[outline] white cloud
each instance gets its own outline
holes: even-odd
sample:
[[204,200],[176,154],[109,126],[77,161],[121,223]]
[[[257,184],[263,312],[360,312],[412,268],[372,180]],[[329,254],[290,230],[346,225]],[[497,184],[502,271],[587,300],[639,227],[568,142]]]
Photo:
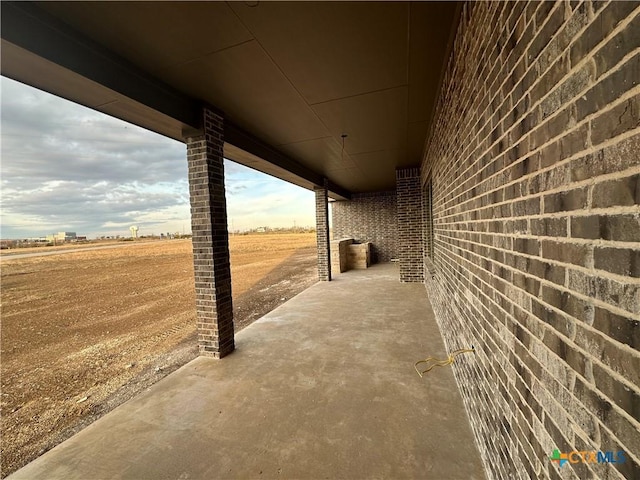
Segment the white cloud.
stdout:
[[[183,144],[5,78],[1,78],[1,160],[2,210],[0,214],[3,239],[45,235],[54,231],[73,230],[85,235],[116,234],[127,235],[129,226],[136,223],[140,228],[139,234],[190,230],[186,151]],[[229,219],[235,230],[264,225],[279,227],[296,225],[312,225],[314,221],[313,193],[231,162],[225,163]]]

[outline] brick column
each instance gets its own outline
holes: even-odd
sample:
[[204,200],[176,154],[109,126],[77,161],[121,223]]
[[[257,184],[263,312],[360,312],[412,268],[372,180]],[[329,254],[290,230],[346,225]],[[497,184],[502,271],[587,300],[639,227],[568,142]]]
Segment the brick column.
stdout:
[[324,186],[314,188],[316,201],[316,226],[317,240],[318,262],[318,276],[320,281],[331,281],[330,247],[329,228],[328,201],[328,193],[326,179]]
[[418,168],[396,169],[397,206],[398,226],[398,241],[400,276],[400,282],[423,282],[424,278],[423,272],[424,268],[422,233],[422,192],[420,178],[420,172]]
[[221,358],[234,350],[234,333],[226,206],[223,155],[224,134],[223,117],[204,107],[203,112],[204,132],[186,136],[191,214],[192,236],[196,297],[197,326],[199,351],[201,355]]

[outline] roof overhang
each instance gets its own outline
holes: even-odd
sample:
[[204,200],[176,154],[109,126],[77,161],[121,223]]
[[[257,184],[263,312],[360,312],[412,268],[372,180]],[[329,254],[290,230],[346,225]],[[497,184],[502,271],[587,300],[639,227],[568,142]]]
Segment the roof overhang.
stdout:
[[395,169],[419,165],[459,8],[458,3],[360,2],[63,2],[21,3],[1,2],[2,75],[182,141],[184,132],[199,127],[201,106],[207,103],[225,114],[225,155],[230,159],[309,189],[328,178],[332,197],[348,198],[352,192],[387,190],[395,187]]

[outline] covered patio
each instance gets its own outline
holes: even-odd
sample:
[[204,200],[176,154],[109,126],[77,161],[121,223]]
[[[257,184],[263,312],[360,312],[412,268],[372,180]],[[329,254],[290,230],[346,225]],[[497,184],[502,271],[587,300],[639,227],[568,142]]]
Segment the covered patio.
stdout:
[[[639,127],[640,7],[637,2],[3,2],[1,6],[2,74],[186,143],[187,151],[200,354],[228,360],[198,359],[19,472],[14,478],[465,478],[627,478],[640,478],[639,367],[640,285]],[[319,277],[323,281],[234,337],[223,160],[227,158],[314,191]],[[331,283],[329,199],[333,199],[333,241],[345,237],[371,244],[378,261],[398,260],[398,268],[388,265],[338,275]],[[429,355],[444,356],[448,352],[474,343],[478,349],[420,380],[412,363]],[[567,463],[561,456],[581,452],[606,461]],[[437,314],[437,326],[424,287]]]
[[[342,273],[331,282],[319,282],[236,335],[236,350],[222,362],[201,356],[12,475],[10,479],[163,478],[382,478],[485,479],[481,461],[451,368],[436,369],[421,379],[412,368],[415,361],[430,355],[446,357],[445,348],[422,284],[398,282],[398,266],[390,263]],[[457,362],[474,362],[473,355],[460,356]]]

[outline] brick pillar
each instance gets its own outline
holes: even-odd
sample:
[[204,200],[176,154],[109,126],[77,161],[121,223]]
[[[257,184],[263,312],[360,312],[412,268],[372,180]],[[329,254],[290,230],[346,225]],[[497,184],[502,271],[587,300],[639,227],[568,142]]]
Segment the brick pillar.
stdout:
[[221,358],[234,350],[234,333],[231,282],[229,255],[223,155],[224,134],[223,117],[204,107],[203,112],[204,132],[186,136],[191,214],[192,236],[196,297],[197,326],[199,351],[201,355]]
[[422,192],[420,178],[420,172],[418,168],[396,169],[397,206],[398,226],[398,241],[400,276],[400,282],[424,282],[424,277],[423,273],[424,269],[422,234]]
[[324,186],[314,188],[316,200],[316,224],[317,240],[318,262],[318,276],[320,281],[331,281],[330,247],[329,228],[328,201],[328,191],[326,179]]

